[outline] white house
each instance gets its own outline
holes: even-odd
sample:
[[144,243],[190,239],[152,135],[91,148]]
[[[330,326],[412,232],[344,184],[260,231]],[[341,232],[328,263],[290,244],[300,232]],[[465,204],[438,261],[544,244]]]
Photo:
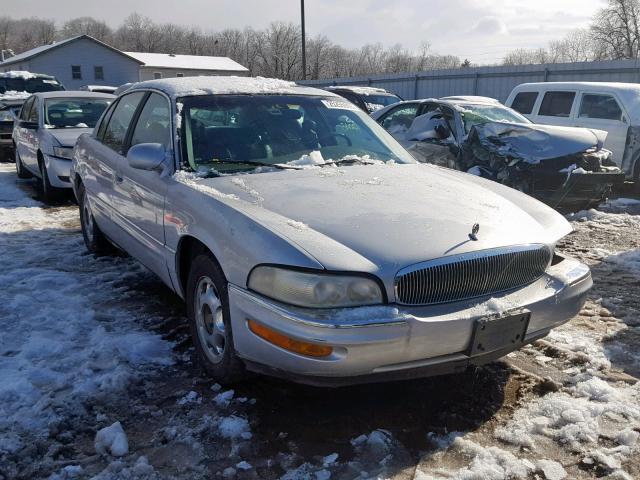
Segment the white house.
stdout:
[[249,75],[248,69],[226,57],[216,57],[128,52],[123,52],[87,35],[81,35],[47,45],[37,47],[9,58],[0,64],[0,71],[20,70],[35,73],[42,73],[54,76],[68,89],[76,89],[86,85],[106,85],[117,86],[127,83],[150,79],[181,76],[218,75]]
[[123,52],[127,55],[141,62],[139,80],[144,80],[173,77],[194,76],[219,75],[226,75],[249,76],[249,70],[233,60],[227,57],[202,56],[173,54],[150,53],[134,52]]

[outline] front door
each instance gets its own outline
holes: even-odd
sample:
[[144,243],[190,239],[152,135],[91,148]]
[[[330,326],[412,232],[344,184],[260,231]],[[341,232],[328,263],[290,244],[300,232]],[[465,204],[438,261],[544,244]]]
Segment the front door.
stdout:
[[[164,218],[164,206],[169,176],[160,171],[153,171],[137,169],[130,166],[126,156],[122,156],[118,164],[114,194],[114,207],[118,217],[118,221],[125,229],[131,241],[132,254],[170,285],[165,257]],[[131,132],[129,148],[142,143],[157,143],[163,145],[169,157],[171,154],[171,144],[170,105],[168,99],[157,93],[150,93]]]

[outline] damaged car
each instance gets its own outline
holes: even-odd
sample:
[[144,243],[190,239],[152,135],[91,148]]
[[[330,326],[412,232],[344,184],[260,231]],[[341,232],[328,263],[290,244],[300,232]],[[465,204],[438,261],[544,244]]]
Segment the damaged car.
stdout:
[[385,107],[396,103],[402,101],[402,98],[382,88],[375,87],[355,86],[331,86],[324,89],[339,95],[350,101],[369,114]]
[[465,371],[468,366],[489,362],[542,337],[580,312],[592,283],[588,266],[555,251],[556,243],[572,231],[569,223],[557,212],[531,197],[486,179],[416,161],[385,130],[353,104],[330,92],[273,79],[216,76],[153,80],[137,83],[113,102],[91,134],[81,135],[75,147],[71,175],[86,247],[93,253],[107,252],[114,244],[144,264],[185,300],[196,357],[217,381],[228,383],[242,379],[248,369],[315,385],[336,385],[411,378]]
[[558,209],[572,210],[593,207],[605,200],[614,186],[624,182],[624,175],[611,158],[611,152],[603,148],[606,132],[592,129],[533,124],[522,115],[492,99],[477,97],[452,97],[402,102],[373,113],[372,117],[400,142],[417,160],[460,170],[494,180],[533,196]]

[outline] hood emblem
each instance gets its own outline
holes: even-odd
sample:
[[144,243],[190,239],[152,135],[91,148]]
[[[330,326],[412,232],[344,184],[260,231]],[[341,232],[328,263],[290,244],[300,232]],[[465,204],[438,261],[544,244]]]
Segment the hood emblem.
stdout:
[[472,228],[472,230],[470,234],[469,233],[469,238],[474,241],[477,241],[478,239],[477,235],[479,231],[480,227],[481,226],[477,223],[475,223]]

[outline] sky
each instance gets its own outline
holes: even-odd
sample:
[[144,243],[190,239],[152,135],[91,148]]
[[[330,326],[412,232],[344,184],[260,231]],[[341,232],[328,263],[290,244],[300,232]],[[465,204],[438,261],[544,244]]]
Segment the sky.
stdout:
[[[422,42],[428,41],[435,53],[456,55],[476,63],[488,64],[499,62],[508,51],[518,48],[532,48],[545,47],[550,40],[560,39],[571,30],[587,26],[595,13],[606,4],[605,0],[306,0],[307,35],[324,34],[336,43],[349,47],[359,47],[365,44],[381,42],[387,46],[400,43],[410,50],[417,50]],[[274,21],[300,22],[300,0],[109,0],[107,9],[104,1],[90,0],[2,0],[2,14],[16,18],[34,16],[53,19],[61,23],[70,18],[81,16],[93,16],[115,27],[129,14],[136,11],[158,22],[170,22],[198,26],[206,30],[220,30],[225,28],[264,27]]]

